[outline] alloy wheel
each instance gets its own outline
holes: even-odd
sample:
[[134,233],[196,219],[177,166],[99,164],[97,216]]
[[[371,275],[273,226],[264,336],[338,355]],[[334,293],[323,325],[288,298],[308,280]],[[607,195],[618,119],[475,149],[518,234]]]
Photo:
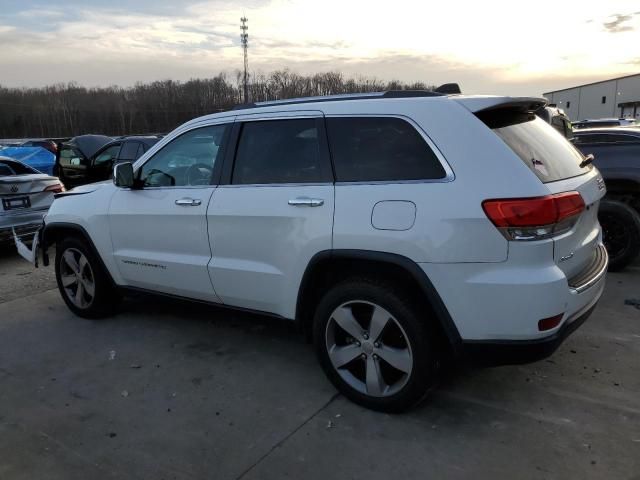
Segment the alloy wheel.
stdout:
[[359,392],[370,396],[385,397],[395,394],[405,386],[413,368],[413,354],[406,333],[396,318],[384,308],[371,302],[357,300],[344,303],[334,310],[326,326],[325,338],[328,355],[333,366],[342,379]]
[[90,265],[85,255],[77,249],[72,248],[68,248],[63,254],[60,259],[60,280],[67,298],[78,308],[85,309],[91,305],[94,299],[95,293],[95,278]]

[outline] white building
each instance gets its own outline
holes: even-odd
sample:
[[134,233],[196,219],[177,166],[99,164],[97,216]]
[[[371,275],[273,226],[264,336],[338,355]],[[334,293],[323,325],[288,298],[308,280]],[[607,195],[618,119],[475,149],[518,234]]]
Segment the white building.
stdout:
[[555,104],[560,108],[564,109],[568,116],[573,120],[620,117],[640,119],[640,74],[626,76],[550,92],[543,94],[551,104]]

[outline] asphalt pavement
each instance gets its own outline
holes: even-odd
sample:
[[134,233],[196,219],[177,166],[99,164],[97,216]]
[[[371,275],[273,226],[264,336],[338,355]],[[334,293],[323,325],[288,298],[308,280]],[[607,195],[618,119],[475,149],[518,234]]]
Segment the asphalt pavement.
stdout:
[[640,310],[624,301],[640,298],[640,266],[609,276],[604,296],[593,316],[550,358],[531,365],[459,370],[421,406],[403,415],[388,415],[362,409],[336,393],[317,365],[312,349],[288,322],[211,307],[145,296],[127,300],[118,315],[102,321],[81,320],[69,312],[56,290],[52,268],[34,270],[6,248],[0,255],[0,479],[285,479],[496,479],[640,479]]

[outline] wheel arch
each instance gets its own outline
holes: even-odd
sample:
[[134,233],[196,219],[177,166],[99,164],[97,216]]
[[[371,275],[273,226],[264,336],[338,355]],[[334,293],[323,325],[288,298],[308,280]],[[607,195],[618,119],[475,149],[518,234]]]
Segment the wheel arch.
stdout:
[[309,340],[311,335],[313,314],[313,305],[319,301],[321,294],[328,286],[347,278],[360,275],[369,275],[381,277],[410,289],[426,307],[430,309],[437,326],[446,339],[454,355],[461,354],[462,341],[458,330],[440,296],[427,275],[413,260],[401,255],[385,252],[349,249],[320,251],[311,259],[303,275],[299,288],[296,306],[296,318]]
[[80,225],[66,222],[53,222],[45,224],[40,235],[40,243],[43,255],[43,263],[46,267],[49,263],[49,258],[47,252],[51,245],[55,244],[67,236],[71,236],[82,239],[99,261],[101,267],[106,274],[112,286],[117,286],[109,270],[106,266],[99,252],[86,229]]

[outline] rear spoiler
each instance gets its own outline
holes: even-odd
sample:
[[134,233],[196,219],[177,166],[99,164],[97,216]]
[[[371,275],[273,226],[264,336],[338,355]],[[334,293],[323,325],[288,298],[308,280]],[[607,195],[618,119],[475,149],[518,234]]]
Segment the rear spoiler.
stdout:
[[533,97],[503,97],[481,96],[476,96],[472,97],[452,97],[452,100],[456,101],[475,114],[488,111],[506,109],[514,111],[518,111],[524,113],[534,113],[541,108],[547,105],[547,100],[543,98]]

